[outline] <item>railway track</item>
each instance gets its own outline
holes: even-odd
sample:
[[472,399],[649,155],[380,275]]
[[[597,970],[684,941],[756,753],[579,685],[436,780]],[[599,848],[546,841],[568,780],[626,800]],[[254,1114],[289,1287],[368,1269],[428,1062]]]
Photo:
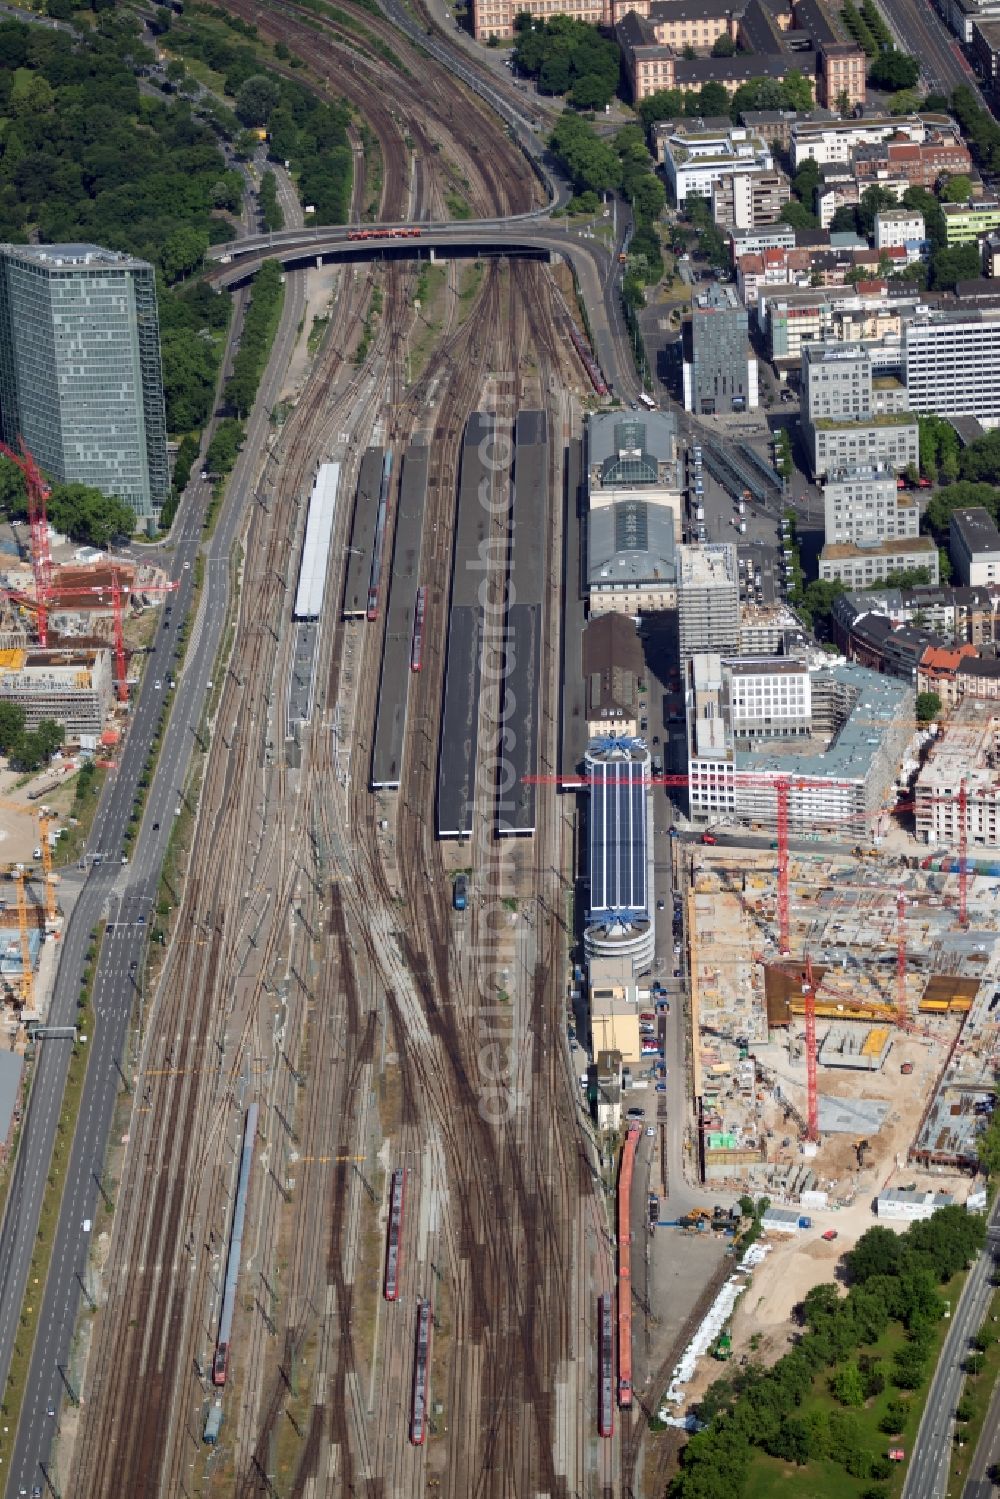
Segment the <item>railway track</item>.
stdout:
[[[491,936],[484,914],[471,913],[472,944],[456,933],[447,910],[448,868],[431,826],[440,697],[458,446],[465,419],[488,385],[511,414],[527,395],[555,413],[551,377],[576,365],[554,338],[557,315],[545,274],[535,265],[489,266],[468,321],[451,326],[417,384],[407,387],[404,363],[412,272],[398,265],[350,280],[302,398],[284,430],[245,541],[240,620],[207,760],[191,871],[143,1052],[142,1104],[136,1110],[74,1467],[78,1493],[116,1495],[127,1471],[139,1496],[181,1493],[205,1387],[199,1378],[232,1171],[230,1148],[240,1108],[251,1095],[261,1103],[261,1166],[251,1191],[253,1274],[241,1285],[234,1354],[240,1401],[231,1418],[231,1493],[267,1494],[274,1461],[284,1461],[295,1495],[420,1493],[430,1473],[448,1494],[568,1493],[585,1478],[585,1443],[568,1450],[556,1408],[575,1355],[574,1267],[592,1183],[576,1141],[575,1105],[556,1042],[561,1025],[563,822],[551,787],[543,792],[534,852],[511,859],[492,838],[491,788],[482,787],[473,884],[530,912],[528,935],[500,943],[510,960],[514,1071],[525,1106],[503,1121],[483,1118],[479,1068],[483,1019],[498,1011],[497,969],[484,973],[471,950]],[[413,682],[406,786],[397,799],[391,859],[366,782],[382,628],[334,624],[341,564],[331,576],[315,719],[293,779],[281,755],[269,765],[266,745],[284,742],[282,679],[288,662],[287,586],[304,519],[296,507],[316,458],[364,399],[394,446],[430,425],[434,446],[424,538],[429,600],[424,669]],[[372,1266],[359,1252],[377,1218],[378,1195],[354,1158],[371,1174],[369,1101],[381,1087],[375,1061],[390,1045],[398,1055],[399,1106],[380,1095],[395,1153],[437,1205],[420,1239],[412,1211],[403,1255],[403,1309],[419,1294],[434,1295],[440,1325],[433,1347],[431,1394],[443,1396],[448,1431],[417,1452],[406,1443],[409,1359],[406,1315],[368,1337]],[[387,76],[373,65],[348,79],[383,145],[382,214],[399,217],[411,191],[439,208],[445,184],[432,167],[434,129],[465,130],[475,114],[445,114],[438,80],[413,93],[422,161],[417,186],[405,170],[402,126],[374,93]],[[346,48],[305,26],[294,3],[279,3],[263,18],[232,0],[227,8],[309,52],[312,69],[345,68]],[[475,205],[506,212],[519,186],[503,181],[503,150],[468,178]],[[383,285],[386,303],[364,366],[332,385],[356,343],[374,285]],[[549,600],[542,753],[555,755],[555,620]],[[341,785],[331,720],[339,705],[353,739],[350,781]],[[291,1414],[299,1380],[308,1393],[305,1414]],[[348,522],[343,488],[337,538]]]

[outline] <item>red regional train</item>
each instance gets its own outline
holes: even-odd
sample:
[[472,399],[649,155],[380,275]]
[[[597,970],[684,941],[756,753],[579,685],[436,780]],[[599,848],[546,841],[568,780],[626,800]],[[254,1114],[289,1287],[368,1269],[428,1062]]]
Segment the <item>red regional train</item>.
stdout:
[[422,229],[414,227],[403,227],[401,228],[375,228],[349,231],[346,237],[349,241],[363,241],[375,239],[404,239],[421,237]]

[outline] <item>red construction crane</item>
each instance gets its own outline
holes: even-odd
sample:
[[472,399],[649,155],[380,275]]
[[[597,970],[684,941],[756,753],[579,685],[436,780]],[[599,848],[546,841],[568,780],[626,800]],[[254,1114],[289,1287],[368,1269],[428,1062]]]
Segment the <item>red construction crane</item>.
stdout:
[[806,972],[803,988],[805,1003],[806,1056],[807,1066],[807,1139],[814,1142],[818,1137],[818,1111],[815,988],[810,957],[807,953],[806,958]]
[[22,472],[26,483],[31,543],[31,554],[35,585],[35,601],[39,644],[44,648],[47,644],[47,621],[52,565],[48,542],[47,501],[50,491],[33,456],[25,444],[23,438],[18,436],[18,452],[0,441],[0,452],[12,461]]
[[958,801],[959,813],[958,839],[959,843],[959,925],[963,928],[968,927],[967,902],[968,872],[968,799],[964,777],[960,784]]
[[117,570],[112,570],[110,584],[96,584],[88,588],[64,589],[57,585],[53,594],[57,605],[63,598],[85,598],[102,600],[106,593],[110,593],[113,617],[116,688],[119,702],[127,702],[127,667],[124,642],[124,604],[131,593],[163,594],[175,591],[180,586],[176,581],[165,584],[144,584],[137,587],[122,580]]

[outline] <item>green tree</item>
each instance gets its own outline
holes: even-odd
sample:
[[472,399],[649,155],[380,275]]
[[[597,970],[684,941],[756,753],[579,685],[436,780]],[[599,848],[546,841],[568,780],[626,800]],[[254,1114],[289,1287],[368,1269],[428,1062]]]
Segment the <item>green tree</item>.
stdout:
[[888,1401],[885,1411],[879,1422],[879,1430],[888,1435],[896,1435],[905,1430],[909,1418],[910,1406],[909,1402],[904,1399],[895,1398]]
[[819,633],[829,633],[833,605],[837,597],[844,592],[844,585],[838,581],[831,582],[815,580],[804,589],[801,610]]
[[973,441],[960,455],[960,471],[963,480],[996,482],[1000,481],[1000,430],[994,429]]
[[812,83],[800,70],[792,68],[785,76],[782,82],[787,107],[798,112],[806,112],[812,109],[814,101]]
[[116,536],[130,536],[135,528],[135,514],[131,507],[115,497],[107,496],[95,488],[80,483],[53,485],[48,502],[48,513],[52,526],[76,541],[106,548]]
[[725,58],[734,56],[737,50],[735,41],[729,34],[724,32],[719,35],[713,44],[711,51],[714,57]]
[[937,539],[945,541],[949,538],[951,513],[956,509],[982,505],[995,520],[1000,512],[1000,491],[988,484],[960,481],[936,492],[928,502],[924,515],[925,525]]
[[781,210],[780,217],[782,221],[797,229],[809,229],[816,228],[818,222],[814,213],[805,207],[802,203],[792,200],[784,205]]
[[860,1408],[865,1403],[865,1384],[860,1370],[856,1362],[849,1361],[838,1369],[829,1382],[831,1391],[840,1404],[850,1407]]
[[878,55],[869,70],[868,81],[874,87],[887,92],[913,87],[919,78],[920,66],[916,59],[893,49],[887,49]]
[[919,722],[927,723],[937,720],[940,715],[942,706],[940,697],[936,692],[927,691],[916,694],[916,715]]
[[935,290],[953,290],[959,280],[976,279],[980,272],[980,253],[978,244],[974,242],[947,248],[939,249],[932,255],[931,270],[931,280]]
[[208,237],[206,233],[189,225],[182,225],[173,230],[164,241],[160,254],[160,262],[168,282],[173,282],[188,275],[201,265],[208,246]]
[[25,709],[17,704],[0,700],[0,753],[9,754],[12,748],[21,738],[25,730],[26,714]]
[[941,201],[953,204],[969,202],[972,195],[972,180],[967,174],[956,174],[947,180],[940,195]]
[[237,117],[246,127],[258,127],[265,126],[280,97],[280,90],[276,82],[271,78],[261,74],[256,74],[246,79],[237,91],[235,105]]

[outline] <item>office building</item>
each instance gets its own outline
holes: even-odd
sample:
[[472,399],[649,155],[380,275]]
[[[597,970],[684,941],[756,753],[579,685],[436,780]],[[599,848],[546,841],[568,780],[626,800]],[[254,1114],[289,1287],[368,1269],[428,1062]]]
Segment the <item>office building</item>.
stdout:
[[635,975],[647,969],[655,956],[654,843],[652,832],[651,761],[647,747],[637,740],[611,738],[591,743],[585,758],[585,774],[589,789],[588,846],[589,893],[583,942],[587,958],[621,960]]
[[[708,129],[694,122],[682,121],[670,127],[660,127],[656,133],[656,147],[670,194],[676,206],[682,206],[689,194],[711,199],[715,187],[725,179],[735,176],[750,179],[757,174],[774,175],[774,163],[770,148],[760,139],[744,128],[729,125],[720,129]],[[748,219],[736,227],[754,227],[754,220]],[[749,190],[745,187],[740,190],[741,205]]]
[[974,241],[1000,228],[1000,201],[992,199],[979,199],[956,204],[946,203],[941,205],[945,221],[946,243],[949,247]]
[[910,496],[898,491],[895,473],[887,469],[849,469],[829,474],[824,487],[825,543],[851,542],[859,545],[904,537],[916,537],[919,532],[919,509]]
[[988,511],[982,507],[970,507],[953,511],[950,518],[949,552],[956,576],[962,584],[973,586],[988,586],[1000,583],[1000,532]]
[[712,415],[758,409],[758,380],[757,363],[751,352],[748,333],[748,311],[740,302],[735,288],[725,284],[713,284],[705,294],[698,295],[693,303],[690,321],[685,326],[683,381],[685,409],[700,415]]
[[[787,782],[789,828],[803,832],[834,830],[853,837],[878,823],[912,732],[914,693],[909,685],[850,664],[821,668],[810,673],[807,720],[804,713],[805,694],[798,698],[797,664],[788,663],[784,705],[777,663],[779,729],[794,727],[795,733],[780,732],[770,739],[759,733],[744,748],[735,731],[732,712],[732,672],[742,664],[709,654],[695,656],[686,669],[686,694],[690,815],[696,820],[737,820],[753,827],[776,828],[779,780]],[[757,726],[764,727],[765,696],[760,692]],[[773,711],[775,699],[773,687],[766,701]],[[767,673],[772,663],[759,663],[760,673]]]
[[907,392],[899,375],[901,352],[896,342],[836,342],[806,344],[802,350],[803,417],[814,423],[817,419],[856,420],[907,410]]
[[932,412],[945,416],[971,416],[990,423],[1000,418],[1000,307],[982,307],[964,311],[922,312],[910,321],[904,331],[904,375],[910,408],[918,412]]
[[919,435],[916,417],[904,411],[854,420],[820,418],[807,425],[811,441],[813,472],[816,478],[822,480],[830,473],[852,468],[891,469],[900,474],[919,461]]
[[731,542],[679,548],[677,598],[680,657],[685,661],[698,652],[734,653],[739,649],[740,617],[737,548]]
[[112,706],[113,680],[111,651],[105,650],[59,648],[33,651],[16,650],[0,652],[0,701],[12,703],[24,709],[26,730],[33,731],[43,719],[51,719],[62,725],[68,738],[100,735]]
[[758,740],[804,737],[811,733],[812,717],[810,671],[804,661],[782,657],[740,657],[723,660],[723,712],[728,715],[728,727],[734,746],[743,749]]
[[942,177],[970,173],[972,166],[971,154],[953,126],[946,131],[928,130],[922,142],[889,140],[876,144],[859,146],[853,153],[853,170],[862,190],[887,177],[903,178],[908,186],[932,189]]
[[824,546],[819,556],[819,580],[824,581],[839,581],[848,589],[863,589],[886,581],[896,575],[917,571],[924,572],[926,582],[932,586],[938,584],[940,573],[940,561],[937,548],[930,537],[913,536],[871,543],[856,544],[851,542],[833,543]]
[[88,485],[121,499],[133,509],[138,521],[154,521],[170,490],[154,270],[148,263],[88,244],[0,247],[0,427],[4,440],[13,446],[21,435],[42,469],[54,480]]

